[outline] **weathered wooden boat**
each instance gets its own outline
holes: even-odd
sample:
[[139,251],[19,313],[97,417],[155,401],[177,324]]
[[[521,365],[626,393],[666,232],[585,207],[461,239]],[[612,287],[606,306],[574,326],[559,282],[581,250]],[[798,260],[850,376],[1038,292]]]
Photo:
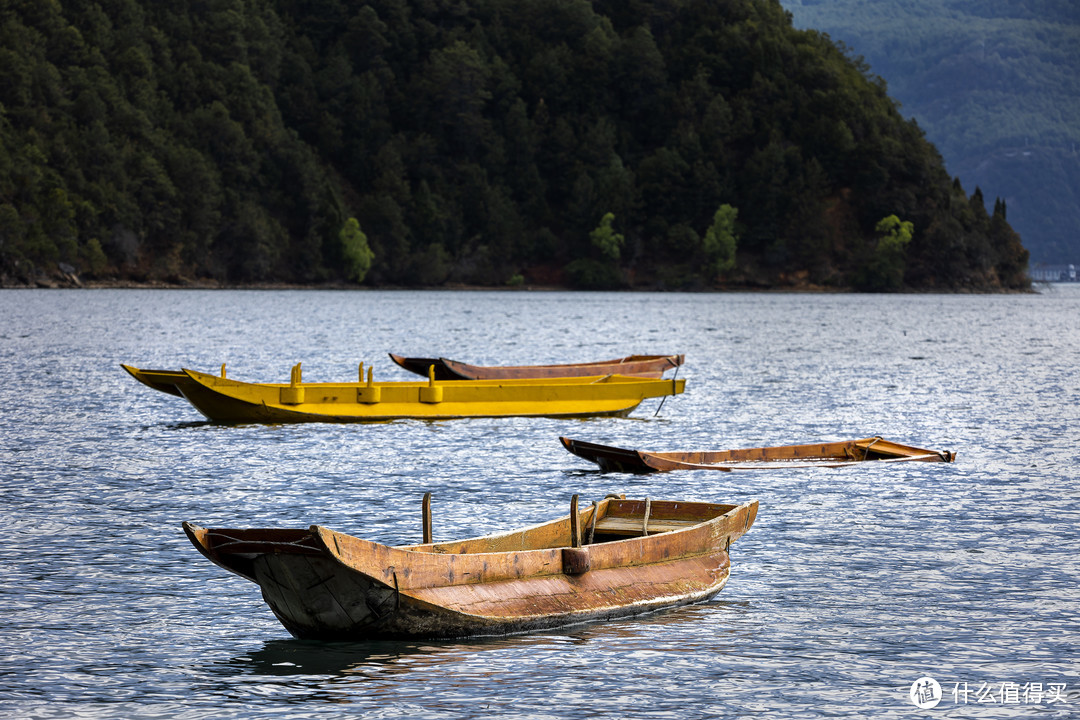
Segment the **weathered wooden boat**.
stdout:
[[436,420],[469,417],[547,416],[552,417],[625,416],[646,399],[682,393],[686,384],[684,379],[656,379],[612,375],[596,377],[456,381],[440,383],[431,374],[427,382],[375,382],[369,369],[366,382],[302,383],[300,364],[294,366],[290,383],[249,383],[187,369],[183,370],[192,383],[179,385],[185,398],[209,420],[222,423],[377,422],[408,418]]
[[176,371],[152,369],[141,369],[121,363],[121,367],[141,383],[156,390],[177,396],[183,397],[178,385],[191,381],[183,371]]
[[953,462],[956,456],[954,452],[929,450],[895,443],[876,437],[853,440],[809,444],[710,451],[655,452],[621,448],[560,437],[560,441],[569,452],[597,464],[603,472],[647,473],[691,469],[700,469],[724,471],[751,469],[774,469],[798,467],[843,467],[870,461],[893,462],[913,461],[932,462]]
[[390,358],[403,369],[428,378],[431,366],[435,368],[435,380],[442,380],[582,377],[616,374],[637,377],[660,378],[668,370],[682,366],[685,355],[633,355],[622,358],[602,361],[580,363],[520,366],[479,366],[444,358],[427,358],[405,357],[391,353]]
[[[121,367],[137,380],[147,386],[159,391],[176,396],[183,397],[182,388],[186,386],[190,387],[193,383],[189,376],[182,370],[141,369],[121,363]],[[225,364],[221,365],[221,376],[225,376]]]
[[261,586],[263,598],[285,628],[297,638],[335,641],[417,637],[455,637],[516,633],[638,614],[707,600],[723,589],[730,572],[729,546],[752,526],[759,508],[756,501],[736,505],[660,500],[629,500],[610,497],[579,510],[575,494],[569,515],[543,524],[477,538],[436,543],[431,541],[429,496],[425,496],[424,543],[392,547],[313,525],[307,529],[207,529],[185,522],[182,527],[195,547],[212,562]]

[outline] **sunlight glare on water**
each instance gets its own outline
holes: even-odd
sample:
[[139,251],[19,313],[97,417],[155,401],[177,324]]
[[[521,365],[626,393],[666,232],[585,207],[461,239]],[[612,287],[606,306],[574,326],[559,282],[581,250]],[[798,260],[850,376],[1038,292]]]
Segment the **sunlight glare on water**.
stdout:
[[[946,694],[935,712],[977,717],[1075,717],[1080,705],[1077,665],[1080,522],[1080,287],[1054,286],[1039,294],[991,296],[324,291],[5,291],[0,294],[0,482],[10,531],[0,550],[4,653],[0,665],[0,717],[406,718],[733,718],[764,711],[769,717],[911,717],[910,686],[920,676],[936,677]],[[329,644],[293,640],[262,601],[256,586],[205,561],[182,535],[181,520],[208,526],[303,527],[316,523],[389,545],[420,541],[420,497],[433,492],[436,539],[472,536],[537,523],[566,513],[573,492],[588,502],[615,491],[638,497],[761,503],[757,523],[733,548],[728,586],[710,602],[642,617],[506,638]],[[645,402],[627,418],[575,420],[512,418],[351,425],[221,426],[208,423],[185,401],[141,386],[118,367],[192,368],[252,381],[283,381],[298,361],[308,382],[354,379],[361,361],[381,380],[411,379],[386,356],[390,352],[500,365],[578,362],[641,353],[686,353],[686,394]],[[958,454],[956,463],[903,463],[844,469],[810,468],[728,473],[606,474],[562,449],[559,436],[643,449],[722,449],[874,436]],[[958,685],[1064,684],[1060,701],[977,703],[952,693]]]

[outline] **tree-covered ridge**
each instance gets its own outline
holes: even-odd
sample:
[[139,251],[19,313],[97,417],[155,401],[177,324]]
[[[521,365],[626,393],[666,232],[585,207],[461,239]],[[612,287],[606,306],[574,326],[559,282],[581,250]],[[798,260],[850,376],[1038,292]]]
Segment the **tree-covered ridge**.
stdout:
[[[903,119],[881,83],[823,34],[793,29],[789,16],[775,0],[518,0],[177,0],[168,4],[134,0],[17,0],[0,11],[0,272],[18,278],[62,262],[89,276],[176,279],[206,277],[226,282],[351,280],[412,285],[563,281],[582,287],[708,287],[717,282],[806,282],[872,289],[1025,287],[1026,252],[1007,223],[1004,202],[988,215],[978,191],[969,199],[914,123]],[[892,216],[913,229],[904,243],[879,229]]]
[[868,3],[857,0],[784,0],[799,26],[821,29],[866,57],[874,72],[887,79],[891,95],[901,101],[903,114],[915,117],[947,160],[951,172],[1009,199],[1012,220],[1036,258],[1052,262],[1071,262],[1080,257],[1080,61],[1080,5],[1073,0],[896,0]]

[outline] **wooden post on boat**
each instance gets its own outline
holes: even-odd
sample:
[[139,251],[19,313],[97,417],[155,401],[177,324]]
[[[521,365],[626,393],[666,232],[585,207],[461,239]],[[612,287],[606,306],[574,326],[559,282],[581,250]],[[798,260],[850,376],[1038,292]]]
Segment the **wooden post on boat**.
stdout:
[[582,546],[578,509],[578,495],[574,494],[571,500],[570,521],[571,543],[571,547],[578,548]]
[[596,501],[592,501],[592,514],[590,519],[586,544],[591,545],[594,539],[596,522],[599,511],[599,503]]
[[423,544],[429,544],[433,542],[432,535],[431,500],[431,492],[426,492],[423,498],[422,504],[423,524]]
[[590,554],[588,549],[582,547],[580,525],[578,509],[578,494],[573,494],[571,501],[570,523],[571,547],[562,549],[563,572],[568,575],[580,575],[590,570]]

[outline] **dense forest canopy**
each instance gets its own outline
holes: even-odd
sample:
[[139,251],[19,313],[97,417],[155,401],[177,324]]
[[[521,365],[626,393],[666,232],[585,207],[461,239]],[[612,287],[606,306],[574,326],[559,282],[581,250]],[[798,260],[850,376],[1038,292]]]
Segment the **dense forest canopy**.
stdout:
[[872,3],[859,0],[783,0],[798,26],[820,29],[865,57],[874,72],[887,80],[890,95],[901,101],[903,114],[914,117],[943,155],[950,172],[1007,200],[1010,223],[1019,231],[1034,260],[1051,263],[1080,262],[1080,4],[1073,0],[892,0]]
[[58,266],[84,278],[184,281],[406,284],[563,282],[575,287],[707,288],[727,284],[815,284],[863,289],[1027,287],[1027,256],[999,198],[988,213],[979,187],[969,196],[915,123],[905,119],[869,67],[820,33],[793,28],[790,15],[774,0],[176,0],[7,0],[0,10],[0,272],[8,283],[31,279]]

